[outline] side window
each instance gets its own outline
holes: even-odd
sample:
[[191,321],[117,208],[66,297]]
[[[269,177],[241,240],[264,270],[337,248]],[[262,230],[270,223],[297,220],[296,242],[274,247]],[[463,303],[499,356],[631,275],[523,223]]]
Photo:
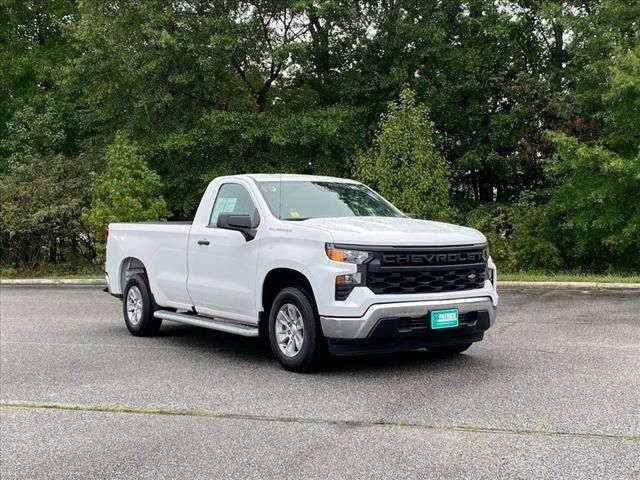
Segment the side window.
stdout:
[[254,215],[256,208],[247,190],[242,185],[234,183],[228,183],[222,185],[219,190],[213,206],[212,212],[210,217],[209,226],[216,226],[218,218],[221,213],[245,214]]

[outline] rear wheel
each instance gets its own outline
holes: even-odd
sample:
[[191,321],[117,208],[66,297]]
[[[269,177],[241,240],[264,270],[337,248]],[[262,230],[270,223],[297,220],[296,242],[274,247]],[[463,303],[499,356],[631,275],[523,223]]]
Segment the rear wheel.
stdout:
[[268,330],[271,349],[285,369],[300,372],[306,372],[317,366],[324,353],[325,340],[322,334],[316,309],[309,293],[302,289],[295,287],[289,287],[282,290],[276,297],[270,309]]
[[162,319],[155,318],[153,314],[158,308],[153,298],[146,279],[143,275],[134,275],[127,281],[123,295],[123,313],[126,326],[132,335],[137,336],[151,336],[157,334],[162,323]]
[[436,355],[455,355],[464,352],[473,344],[469,343],[465,343],[467,344],[463,344],[448,346],[437,347],[429,348],[428,351]]

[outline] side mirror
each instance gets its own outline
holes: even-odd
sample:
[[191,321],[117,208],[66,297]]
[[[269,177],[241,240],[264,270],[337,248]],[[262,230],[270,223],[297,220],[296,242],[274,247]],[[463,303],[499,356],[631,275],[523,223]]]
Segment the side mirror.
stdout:
[[238,231],[243,234],[246,240],[249,241],[255,238],[257,228],[259,224],[259,217],[256,210],[254,217],[248,214],[238,214],[222,213],[218,216],[217,225],[218,228]]

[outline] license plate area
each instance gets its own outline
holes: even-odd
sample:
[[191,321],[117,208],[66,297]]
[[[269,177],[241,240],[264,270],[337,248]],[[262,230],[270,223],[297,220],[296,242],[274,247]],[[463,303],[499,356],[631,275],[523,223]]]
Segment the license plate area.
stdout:
[[459,326],[459,312],[457,308],[451,309],[434,310],[430,312],[430,321],[431,329],[435,330],[439,329],[454,328]]

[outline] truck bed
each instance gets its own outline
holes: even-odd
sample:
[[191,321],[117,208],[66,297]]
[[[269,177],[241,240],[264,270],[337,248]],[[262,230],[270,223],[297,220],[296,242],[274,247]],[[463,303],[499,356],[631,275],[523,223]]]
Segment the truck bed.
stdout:
[[136,222],[116,223],[111,225],[189,225],[189,227],[192,223],[192,221],[145,221],[143,222]]
[[107,244],[108,273],[111,278],[118,279],[112,285],[113,293],[121,293],[124,286],[119,276],[123,262],[129,258],[138,259],[145,266],[154,295],[159,303],[166,302],[168,298],[177,298],[189,303],[189,299],[186,289],[187,265],[187,251],[191,222],[161,222],[117,223],[109,224],[109,240]]

